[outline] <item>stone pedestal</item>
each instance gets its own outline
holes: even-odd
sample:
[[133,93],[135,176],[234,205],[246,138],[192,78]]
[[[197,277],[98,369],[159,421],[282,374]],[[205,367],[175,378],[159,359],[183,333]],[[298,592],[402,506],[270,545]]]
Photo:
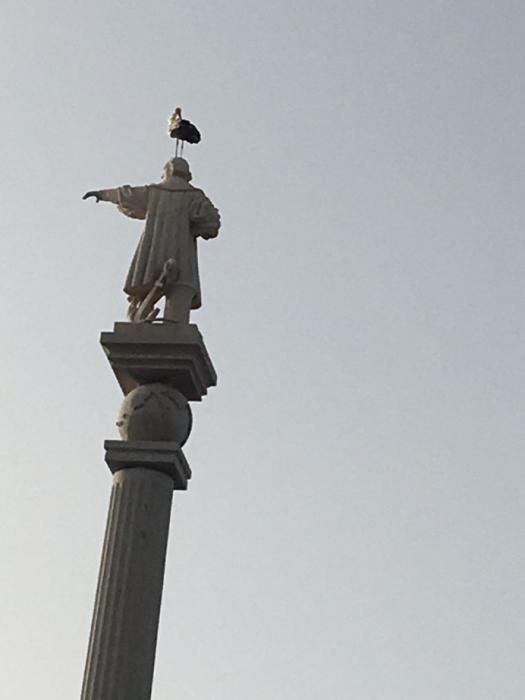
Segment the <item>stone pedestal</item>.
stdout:
[[183,324],[117,323],[113,332],[102,334],[101,341],[112,368],[125,396],[118,423],[123,440],[105,441],[106,461],[114,476],[81,700],[150,700],[173,490],[186,490],[192,473],[181,448],[191,429],[191,414],[188,401],[201,399],[216,382],[216,375],[197,327]]
[[128,393],[138,385],[158,382],[175,387],[189,400],[200,401],[207,392],[208,388],[216,385],[217,377],[199,330],[195,324],[170,323],[116,323],[112,332],[104,332],[101,336],[101,343],[124,394]]

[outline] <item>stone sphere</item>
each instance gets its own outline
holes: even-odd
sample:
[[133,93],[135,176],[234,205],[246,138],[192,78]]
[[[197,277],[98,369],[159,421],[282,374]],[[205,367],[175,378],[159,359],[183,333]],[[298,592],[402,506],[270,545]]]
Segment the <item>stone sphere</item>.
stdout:
[[183,445],[189,436],[192,424],[192,416],[189,404],[184,395],[173,387],[159,383],[153,383],[138,386],[125,397],[120,410],[117,424],[122,439],[135,441],[171,441]]

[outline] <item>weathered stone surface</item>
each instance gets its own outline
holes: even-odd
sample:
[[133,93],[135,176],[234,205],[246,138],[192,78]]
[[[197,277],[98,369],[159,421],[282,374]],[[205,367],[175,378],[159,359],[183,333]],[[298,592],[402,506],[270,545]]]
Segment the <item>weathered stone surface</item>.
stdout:
[[125,396],[139,384],[160,383],[175,387],[189,400],[200,401],[210,387],[216,385],[217,377],[201,335],[196,324],[162,323],[116,323],[112,332],[102,332],[100,341]]
[[127,395],[122,402],[117,425],[122,439],[133,441],[173,441],[182,446],[186,441],[191,431],[192,417],[190,406],[184,395],[172,386],[158,383],[139,385]]
[[170,476],[173,481],[173,489],[178,490],[186,490],[191,475],[191,470],[179,444],[174,442],[154,441],[125,441],[105,440],[104,445],[106,452],[106,461],[112,473],[124,470],[137,468],[157,471]]
[[114,476],[88,652],[81,698],[85,700],[150,700],[153,674],[171,508],[173,493],[173,482],[167,475],[150,469],[137,468],[118,471]]

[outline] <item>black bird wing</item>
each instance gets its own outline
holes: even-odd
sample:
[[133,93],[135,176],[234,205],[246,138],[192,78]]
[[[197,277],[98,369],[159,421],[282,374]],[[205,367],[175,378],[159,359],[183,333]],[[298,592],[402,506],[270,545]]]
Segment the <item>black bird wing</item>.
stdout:
[[192,123],[187,120],[181,119],[176,128],[175,128],[170,131],[170,137],[191,143],[199,143],[201,139],[201,135],[198,129]]

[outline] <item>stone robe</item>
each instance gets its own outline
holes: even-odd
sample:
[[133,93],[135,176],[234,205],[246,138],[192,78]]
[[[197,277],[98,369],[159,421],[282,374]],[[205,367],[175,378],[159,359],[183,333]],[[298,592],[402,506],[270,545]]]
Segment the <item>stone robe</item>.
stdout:
[[139,187],[125,186],[110,190],[99,191],[101,199],[115,203],[120,211],[131,218],[145,219],[145,227],[134,255],[123,290],[129,295],[141,299],[145,297],[161,274],[165,262],[172,257],[176,262],[177,284],[185,285],[193,290],[192,309],[201,307],[201,295],[198,266],[197,247],[197,237],[213,238],[218,235],[220,224],[219,212],[201,190],[194,187],[182,177],[172,176],[157,184]]

